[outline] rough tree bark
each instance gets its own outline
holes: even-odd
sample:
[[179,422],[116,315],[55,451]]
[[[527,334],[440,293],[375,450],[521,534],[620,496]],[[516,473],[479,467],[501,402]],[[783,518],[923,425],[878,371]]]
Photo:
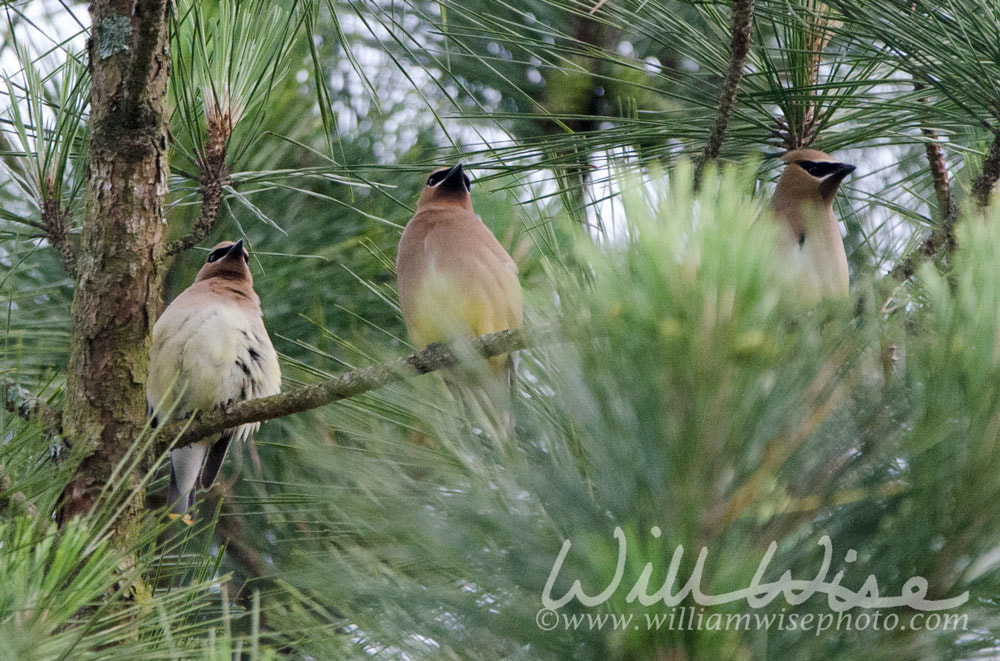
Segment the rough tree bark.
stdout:
[[[88,47],[92,77],[90,153],[88,159],[86,210],[77,267],[79,275],[72,308],[73,331],[63,419],[64,436],[76,449],[82,447],[87,454],[65,494],[62,518],[89,511],[116,465],[134,443],[146,420],[145,387],[150,333],[158,305],[157,264],[163,245],[162,202],[167,189],[166,96],[170,64],[167,27],[169,0],[94,0],[91,4],[92,34]],[[126,535],[143,503],[138,493],[117,524],[117,533]],[[129,478],[138,484],[141,474]]]

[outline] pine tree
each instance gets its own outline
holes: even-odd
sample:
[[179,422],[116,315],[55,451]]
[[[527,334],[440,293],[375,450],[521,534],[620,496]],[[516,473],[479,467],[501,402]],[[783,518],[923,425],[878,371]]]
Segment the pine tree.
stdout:
[[[1000,473],[1000,218],[991,197],[1000,172],[1000,10],[994,1],[765,0],[704,3],[635,0],[176,2],[94,1],[89,8],[62,2],[8,3],[0,60],[5,108],[0,122],[0,284],[5,308],[0,363],[0,653],[3,658],[735,658],[983,658],[995,653]],[[418,352],[406,342],[394,290],[394,247],[429,170],[461,160],[476,174],[476,209],[520,263],[528,329],[481,338],[474,348],[487,356],[521,349],[514,442],[503,442],[454,403],[435,371],[469,357],[445,346]],[[143,394],[149,331],[164,304],[191,281],[209,245],[241,236],[252,249],[255,282],[285,373],[284,395],[151,430]],[[820,148],[860,166],[837,198],[852,272],[852,299],[804,306],[775,257],[768,201],[784,149]],[[851,622],[816,630],[834,610],[823,593],[795,605],[783,594],[764,604],[641,603],[627,596],[637,582],[655,593],[677,556],[675,595],[693,573],[705,595],[745,590],[768,554],[764,582],[817,576],[826,545],[832,550],[828,579],[856,591],[873,575],[881,596],[900,596],[911,577],[926,578],[926,600],[968,599],[939,613],[903,606],[846,610]],[[179,530],[162,512],[166,451],[216,430],[246,421],[267,421],[253,445],[236,450],[194,528]],[[619,583],[599,605],[553,604],[576,580],[588,596]]]

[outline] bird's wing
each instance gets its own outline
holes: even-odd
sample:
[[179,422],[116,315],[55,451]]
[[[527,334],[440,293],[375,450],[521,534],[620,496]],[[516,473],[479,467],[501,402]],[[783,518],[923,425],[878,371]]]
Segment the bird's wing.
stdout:
[[[240,329],[235,366],[239,373],[233,372],[240,384],[240,394],[234,401],[243,401],[279,394],[281,381],[278,359],[262,322],[259,318],[246,327]],[[246,442],[259,428],[259,423],[244,425],[237,429],[234,437]],[[225,454],[224,448],[222,454],[223,458]]]
[[[148,376],[146,384],[147,403],[151,411],[157,407],[172,403],[164,400],[173,388],[175,396],[183,386],[180,382],[183,368],[182,358],[185,343],[189,334],[190,318],[196,311],[189,307],[189,302],[183,298],[186,292],[180,295],[164,312],[155,324],[152,333],[152,343]],[[183,401],[178,401],[176,414],[181,415],[189,412]]]

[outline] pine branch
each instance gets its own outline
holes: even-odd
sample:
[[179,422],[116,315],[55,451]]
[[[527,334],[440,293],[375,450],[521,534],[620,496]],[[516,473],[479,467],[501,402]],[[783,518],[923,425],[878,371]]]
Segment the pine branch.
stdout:
[[[831,18],[829,8],[818,2],[809,2],[806,6],[809,10],[809,16],[806,20],[805,34],[807,59],[804,65],[808,81],[798,89],[804,96],[804,101],[790,101],[791,105],[783,109],[785,116],[776,117],[769,142],[788,151],[810,147],[816,141],[820,127],[825,119],[822,107],[823,97],[815,91],[819,81],[824,52],[833,36],[833,28],[840,23]],[[800,117],[796,107],[801,103],[805,103],[805,108]]]
[[695,187],[699,185],[705,166],[717,157],[722,146],[738,93],[751,43],[751,34],[754,11],[754,0],[734,0],[732,7],[731,26],[732,35],[729,65],[716,116],[716,120],[704,149],[697,162],[694,179]]
[[[59,251],[65,271],[75,280],[77,276],[76,256],[69,242],[69,233],[70,227],[67,217],[67,213],[60,205],[58,199],[44,199],[40,201],[41,207],[41,222],[28,219],[20,219],[16,221],[39,230],[42,234],[34,238],[42,238],[47,240]],[[17,159],[9,158],[4,161],[5,166],[23,178],[29,177]],[[0,150],[8,152],[16,151],[9,141],[0,131]],[[50,181],[50,186],[54,184]]]
[[[933,128],[922,127],[921,132],[928,140],[925,144],[925,150],[934,187],[939,212],[944,219],[954,214],[954,203],[946,165],[937,132]],[[914,89],[920,91],[924,89],[925,84],[918,80],[914,80]],[[918,102],[925,104],[930,104],[930,97],[921,97]],[[911,6],[911,11],[915,11],[915,6]]]
[[940,226],[934,229],[917,250],[912,251],[892,269],[888,275],[889,278],[904,281],[911,278],[921,264],[928,259],[933,258],[944,245],[948,245],[949,253],[956,244],[954,234],[954,224],[958,214],[957,208],[952,207],[951,212],[944,217]]
[[58,200],[46,200],[43,205],[40,228],[45,232],[46,237],[57,250],[62,260],[64,268],[70,277],[75,280],[78,276],[76,256],[69,241],[69,231],[70,227],[67,221],[66,212],[60,205]]
[[923,128],[922,133],[928,140],[925,144],[925,150],[934,187],[938,208],[943,217],[953,215],[954,202],[952,198],[951,186],[949,181],[947,168],[937,133],[933,129]]
[[[887,277],[901,281],[909,279],[923,262],[936,256],[943,248],[947,254],[953,251],[957,244],[954,232],[954,227],[959,218],[959,210],[952,202],[941,223],[925,240],[918,249],[912,251],[891,270]],[[983,210],[989,205],[991,192],[1000,177],[1000,131],[995,136],[986,156],[982,169],[973,181],[972,188],[972,196],[979,210]]]
[[[327,381],[269,397],[240,402],[223,411],[218,409],[200,414],[194,418],[173,422],[163,428],[161,452],[171,440],[177,439],[174,448],[188,445],[204,437],[239,425],[264,421],[309,410],[354,397],[408,377],[437,371],[456,366],[461,354],[443,344],[432,344],[423,350],[387,363],[358,368]],[[529,346],[528,336],[522,329],[511,329],[477,337],[471,342],[472,350],[484,357],[490,357],[523,349]],[[552,335],[552,331],[536,330],[530,334],[530,344],[538,344]]]
[[229,169],[226,163],[228,141],[232,134],[232,123],[228,114],[212,110],[206,113],[207,125],[207,139],[199,153],[198,164],[201,173],[199,179],[199,190],[202,200],[201,211],[187,236],[169,243],[164,251],[168,257],[182,253],[196,245],[209,235],[215,224],[223,195],[223,189],[229,182]]
[[222,162],[209,169],[204,170],[199,180],[199,190],[202,200],[201,210],[198,218],[193,225],[189,234],[183,238],[170,242],[165,250],[167,256],[175,256],[188,250],[196,245],[209,235],[214,226],[222,199],[224,186],[228,184],[229,174],[224,162],[225,157],[223,152]]
[[[41,202],[41,220],[20,219],[16,221],[39,230],[42,234],[31,237],[46,239],[58,250],[67,274],[75,280],[77,276],[76,258],[68,239],[68,235],[70,227],[67,221],[66,213],[60,206],[58,200],[44,198]],[[4,165],[22,178],[30,177],[17,158],[5,158]],[[10,153],[17,152],[7,137],[0,131],[0,150]]]
[[979,209],[984,209],[989,206],[992,191],[1000,176],[1000,132],[997,132],[985,158],[982,169],[974,181],[972,187],[972,195]]
[[51,435],[58,435],[61,430],[61,413],[56,409],[27,390],[15,383],[6,379],[0,378],[0,392],[5,410],[15,414],[27,421],[38,426]]
[[[890,272],[889,277],[900,280],[909,279],[923,260],[933,257],[944,243],[950,244],[949,251],[954,248],[953,224],[959,213],[954,201],[942,150],[936,131],[930,128],[921,128],[922,133],[928,140],[925,144],[925,149],[939,211],[942,215],[942,226],[929,236],[919,250],[911,253]],[[917,80],[913,86],[919,91],[925,85]],[[929,99],[925,97],[919,100],[926,104]]]

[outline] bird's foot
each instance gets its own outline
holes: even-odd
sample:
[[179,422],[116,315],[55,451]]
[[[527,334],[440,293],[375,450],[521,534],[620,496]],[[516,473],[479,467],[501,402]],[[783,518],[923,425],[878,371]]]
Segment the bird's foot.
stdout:
[[172,521],[180,519],[179,520],[186,525],[191,526],[195,523],[190,513],[183,514],[183,516],[175,513],[168,513],[168,518]]

